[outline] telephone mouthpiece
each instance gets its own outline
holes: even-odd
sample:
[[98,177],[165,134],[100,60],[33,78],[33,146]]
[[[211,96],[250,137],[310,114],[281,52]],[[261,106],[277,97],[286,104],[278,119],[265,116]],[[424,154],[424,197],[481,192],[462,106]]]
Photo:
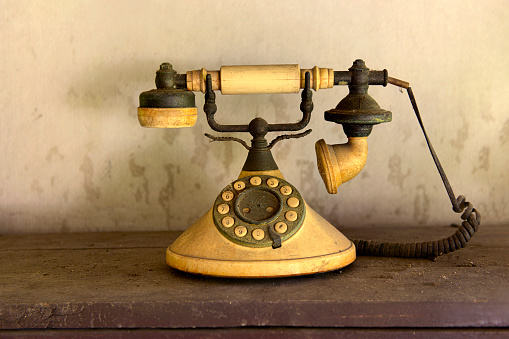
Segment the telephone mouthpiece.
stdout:
[[140,93],[139,97],[138,118],[140,125],[144,127],[165,128],[171,128],[192,127],[196,123],[197,117],[197,109],[195,103],[195,96],[193,92],[183,89],[176,88],[175,81],[176,70],[174,71],[171,64],[164,62],[156,73],[156,89]]

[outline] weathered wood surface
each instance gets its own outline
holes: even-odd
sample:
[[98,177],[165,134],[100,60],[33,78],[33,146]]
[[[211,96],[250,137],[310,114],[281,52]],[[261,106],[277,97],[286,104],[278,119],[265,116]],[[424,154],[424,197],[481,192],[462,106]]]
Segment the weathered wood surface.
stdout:
[[[165,262],[165,249],[181,232],[173,232],[57,234],[0,236],[0,329],[83,328],[233,328],[255,326],[279,328],[315,327],[384,328],[475,328],[483,327],[500,328],[509,326],[509,226],[483,227],[465,249],[440,257],[436,261],[416,259],[360,257],[351,265],[339,271],[303,277],[251,280],[209,278],[182,273],[169,268]],[[371,228],[342,230],[348,237],[403,241],[427,241],[454,233],[450,227],[435,228]]]

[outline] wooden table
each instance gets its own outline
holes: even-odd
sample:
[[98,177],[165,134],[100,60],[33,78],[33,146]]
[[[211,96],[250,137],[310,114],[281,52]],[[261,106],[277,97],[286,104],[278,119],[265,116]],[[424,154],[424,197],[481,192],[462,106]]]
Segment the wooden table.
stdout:
[[[204,336],[249,337],[290,335],[294,337],[320,336],[329,337],[388,337],[396,334],[417,337],[441,336],[448,337],[509,336],[509,226],[483,226],[465,249],[440,257],[436,260],[370,257],[360,257],[351,265],[339,271],[303,277],[252,280],[226,279],[196,276],[176,271],[167,266],[164,259],[165,249],[181,232],[47,234],[39,235],[0,235],[0,335],[37,335],[44,329],[44,335],[71,336],[84,329],[94,329],[94,336],[111,336],[127,332],[143,337],[162,336],[195,337]],[[432,240],[454,233],[452,227],[416,228],[379,228],[342,229],[348,237],[403,241],[423,241]]]

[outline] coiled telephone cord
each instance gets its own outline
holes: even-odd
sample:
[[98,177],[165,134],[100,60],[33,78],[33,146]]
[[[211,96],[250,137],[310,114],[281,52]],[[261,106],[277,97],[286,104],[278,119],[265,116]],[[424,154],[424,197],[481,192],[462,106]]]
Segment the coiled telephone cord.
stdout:
[[467,243],[479,229],[481,218],[480,214],[466,198],[462,195],[455,198],[452,188],[431,143],[424,127],[422,121],[412,90],[409,86],[407,90],[412,106],[427,143],[429,149],[447,192],[453,207],[453,211],[457,213],[462,213],[461,218],[463,221],[454,234],[446,238],[438,240],[426,242],[405,243],[383,242],[364,240],[352,240],[356,247],[357,255],[380,256],[416,258],[434,258],[457,250],[466,247]]

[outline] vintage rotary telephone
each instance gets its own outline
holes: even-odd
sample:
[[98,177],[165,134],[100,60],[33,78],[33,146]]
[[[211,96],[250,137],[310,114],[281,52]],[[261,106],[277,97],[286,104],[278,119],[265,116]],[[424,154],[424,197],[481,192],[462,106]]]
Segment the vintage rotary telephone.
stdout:
[[[248,132],[252,135],[251,146],[239,138],[205,135],[214,140],[240,142],[249,152],[238,179],[226,185],[216,198],[211,209],[180,236],[166,251],[166,261],[170,266],[183,271],[199,274],[229,277],[272,277],[302,275],[330,271],[346,266],[355,260],[356,254],[367,255],[434,258],[463,247],[478,229],[481,216],[462,195],[456,198],[424,129],[412,91],[408,83],[388,76],[388,72],[369,70],[363,60],[356,60],[348,71],[336,71],[326,68],[300,69],[298,65],[224,66],[218,71],[197,70],[178,75],[169,63],[163,63],[156,73],[156,89],[141,93],[138,114],[140,124],[145,127],[173,128],[194,126],[197,118],[194,91],[205,92],[204,110],[209,126],[216,132]],[[284,179],[273,158],[270,150],[279,140],[302,137],[309,134],[310,130],[297,134],[281,135],[269,143],[265,138],[267,132],[289,132],[303,130],[309,122],[313,106],[311,89],[331,88],[335,85],[348,85],[349,93],[335,108],[325,112],[325,120],[341,124],[348,139],[346,144],[328,145],[322,138],[315,145],[319,172],[329,193],[337,193],[337,187],[355,176],[363,169],[367,156],[367,138],[375,124],[392,121],[392,113],[382,109],[368,93],[369,85],[385,85],[389,83],[407,89],[410,100],[452,204],[454,212],[462,213],[463,223],[452,236],[435,241],[418,243],[381,243],[372,241],[350,240],[308,206],[296,187]],[[256,118],[246,125],[223,125],[216,122],[214,116],[217,109],[214,90],[219,90],[224,94],[279,93],[298,93],[302,87],[301,103],[302,119],[296,123],[268,124],[263,118]]]

